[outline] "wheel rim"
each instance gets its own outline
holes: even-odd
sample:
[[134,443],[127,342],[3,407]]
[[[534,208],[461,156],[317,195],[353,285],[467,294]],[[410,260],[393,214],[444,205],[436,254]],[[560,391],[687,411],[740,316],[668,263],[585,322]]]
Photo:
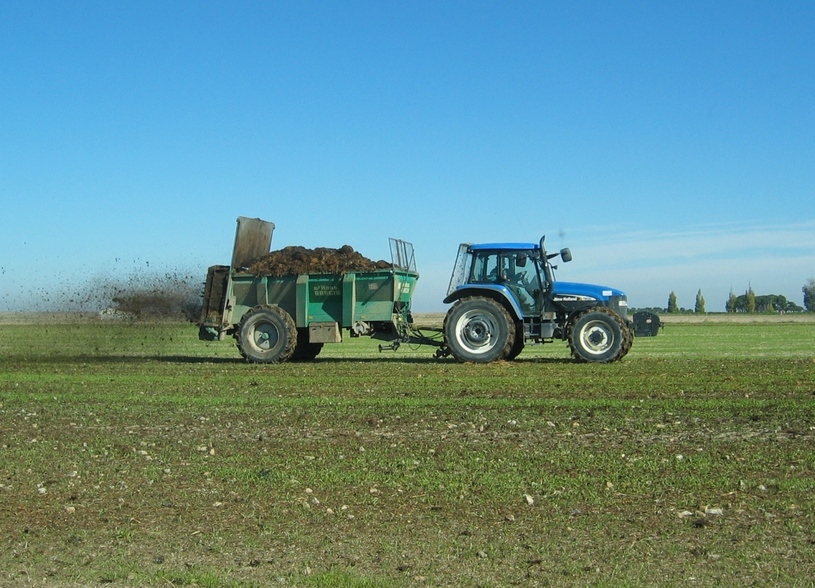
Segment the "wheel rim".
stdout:
[[496,339],[494,335],[497,329],[494,321],[492,317],[481,312],[477,311],[468,311],[461,316],[456,326],[456,338],[459,344],[473,354],[480,354],[489,352],[496,344]]
[[264,352],[272,350],[277,346],[281,336],[277,327],[273,324],[269,322],[261,322],[254,326],[251,335],[251,341],[254,347],[259,350]]
[[600,355],[606,352],[612,347],[614,340],[614,333],[605,322],[597,320],[590,321],[583,325],[578,333],[582,348],[588,353],[592,355]]

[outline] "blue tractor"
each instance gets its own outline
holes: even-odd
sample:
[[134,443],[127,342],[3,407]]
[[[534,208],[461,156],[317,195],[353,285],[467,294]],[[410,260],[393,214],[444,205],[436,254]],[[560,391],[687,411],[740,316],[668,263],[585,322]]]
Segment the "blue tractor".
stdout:
[[460,361],[485,363],[500,360],[512,360],[519,355],[527,342],[543,343],[558,339],[568,341],[573,356],[577,361],[605,363],[617,361],[626,355],[632,345],[634,333],[633,326],[627,317],[627,297],[622,291],[604,286],[556,281],[552,259],[560,257],[564,263],[572,260],[569,248],[550,254],[544,247],[545,236],[537,243],[461,244],[444,303],[454,303],[445,316],[443,328],[444,344],[439,355],[452,355]]

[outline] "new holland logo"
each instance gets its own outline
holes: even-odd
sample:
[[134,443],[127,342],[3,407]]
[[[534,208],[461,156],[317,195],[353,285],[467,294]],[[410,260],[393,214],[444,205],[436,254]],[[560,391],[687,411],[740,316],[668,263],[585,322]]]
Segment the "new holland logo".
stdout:
[[595,300],[595,298],[587,296],[577,295],[559,295],[552,298],[557,302],[569,302],[590,301]]

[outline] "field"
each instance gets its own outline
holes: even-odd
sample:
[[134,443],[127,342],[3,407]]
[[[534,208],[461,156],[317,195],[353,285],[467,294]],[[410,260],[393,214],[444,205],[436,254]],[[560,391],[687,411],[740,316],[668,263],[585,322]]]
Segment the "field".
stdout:
[[0,586],[388,587],[393,586],[814,586],[815,566],[815,323],[807,320],[672,322],[656,338],[638,338],[626,360],[609,366],[571,363],[564,342],[526,349],[516,361],[477,366],[432,358],[430,347],[379,353],[373,340],[355,339],[327,347],[315,362],[265,366],[243,364],[232,342],[199,343],[193,326],[170,323],[119,323],[49,317],[22,321],[5,316],[0,333]]

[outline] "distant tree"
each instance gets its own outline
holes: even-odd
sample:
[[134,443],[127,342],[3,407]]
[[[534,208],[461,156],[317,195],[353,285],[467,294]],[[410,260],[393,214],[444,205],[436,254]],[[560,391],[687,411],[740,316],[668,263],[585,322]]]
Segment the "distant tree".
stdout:
[[756,312],[762,313],[787,312],[791,310],[790,305],[787,300],[783,295],[778,295],[773,294],[767,295],[755,296]]
[[737,297],[732,294],[726,306],[728,312],[751,313],[749,312],[766,313],[802,312],[804,309],[788,300],[782,295],[771,294],[769,295],[756,295],[751,289],[746,293]]
[[731,289],[727,302],[725,306],[727,313],[733,313],[737,312],[737,308],[738,298]]
[[[731,313],[795,313],[804,312],[804,308],[792,302],[787,300],[785,296],[776,294],[762,295],[756,295],[751,287],[748,291],[741,295],[737,296],[731,291],[725,305],[726,312]],[[697,299],[697,310],[699,301]]]
[[751,286],[750,286],[746,294],[746,313],[756,313],[756,296]]
[[807,282],[802,289],[804,295],[803,298],[804,307],[811,312],[815,311],[815,278],[810,278]]
[[675,292],[671,291],[668,301],[667,312],[670,313],[678,313],[679,309]]
[[705,314],[705,300],[702,294],[701,289],[699,289],[696,296],[695,307],[695,313]]
[[787,301],[786,306],[783,310],[783,312],[804,312],[805,310],[804,308],[790,301]]

